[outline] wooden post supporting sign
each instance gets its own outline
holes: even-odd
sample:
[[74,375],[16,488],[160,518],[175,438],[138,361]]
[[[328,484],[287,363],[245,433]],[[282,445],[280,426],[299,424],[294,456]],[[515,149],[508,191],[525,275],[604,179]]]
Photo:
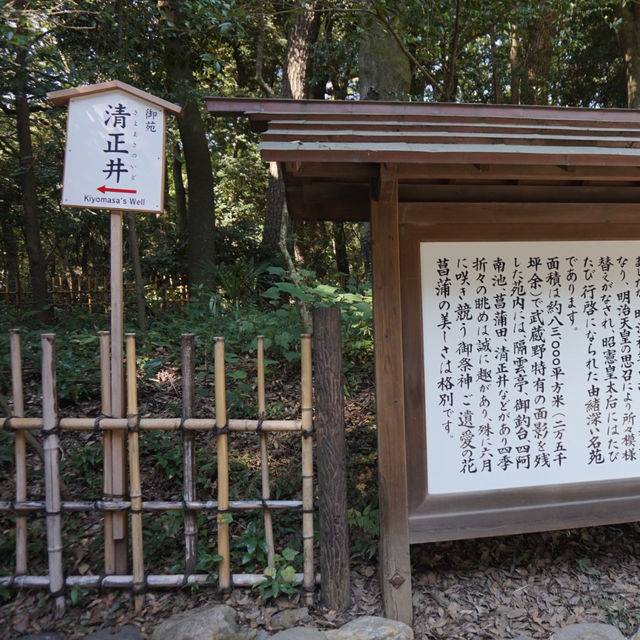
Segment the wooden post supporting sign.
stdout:
[[[111,227],[111,309],[109,414],[116,418],[124,418],[123,333],[123,212],[159,212],[163,210],[165,160],[165,111],[178,115],[182,112],[180,107],[119,81],[110,82],[51,92],[47,97],[57,106],[68,106],[67,135],[62,196],[62,205],[79,208],[110,210]],[[127,448],[125,432],[115,431],[104,439],[105,477],[105,500],[123,500],[127,493],[126,470]],[[116,512],[105,518],[105,573],[127,574],[127,521],[125,513]],[[107,406],[103,389],[103,412]],[[105,344],[101,337],[101,355]]]
[[[122,275],[123,259],[122,241],[123,237],[122,215],[120,211],[111,211],[111,265],[110,269],[111,273],[111,314],[110,318],[111,330],[110,370],[111,390],[111,416],[118,418],[124,417],[123,370],[123,279]],[[105,529],[105,545],[112,548],[104,556],[114,558],[113,566],[105,567],[106,573],[127,574],[127,524],[126,513],[116,511],[111,518],[111,528]],[[111,461],[111,496],[106,499],[123,500],[127,493],[126,460],[126,447],[125,432],[115,430],[111,435],[110,450],[109,454]]]
[[380,523],[381,538],[380,543],[381,586],[386,616],[411,624],[412,617],[408,513],[408,496],[406,466],[406,446],[404,437],[398,437],[398,425],[405,424],[402,327],[400,280],[400,255],[397,177],[381,164],[379,198],[371,201],[371,217],[374,279],[373,284],[374,330],[376,337],[375,367],[378,432]]

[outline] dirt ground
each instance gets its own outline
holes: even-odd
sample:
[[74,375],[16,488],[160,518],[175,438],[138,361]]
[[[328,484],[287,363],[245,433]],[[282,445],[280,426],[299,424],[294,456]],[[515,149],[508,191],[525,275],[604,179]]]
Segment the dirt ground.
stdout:
[[[443,638],[454,639],[512,638],[522,633],[537,638],[547,638],[560,627],[577,622],[602,622],[617,626],[625,636],[631,636],[640,626],[640,527],[636,524],[417,546],[412,549],[414,628],[417,639]],[[174,613],[210,602],[222,602],[211,589],[194,592],[148,592],[144,609],[136,615],[129,593],[96,594],[69,608],[63,620],[54,620],[50,613],[48,600],[42,592],[22,592],[0,608],[1,637],[16,638],[23,634],[57,630],[65,631],[69,640],[79,639],[93,630],[133,623],[147,637],[158,623]],[[311,609],[313,623],[320,628],[334,628],[359,615],[383,615],[375,564],[359,564],[352,569],[352,603],[346,612],[329,611],[319,606]],[[236,589],[227,601],[238,610],[240,621],[251,626],[272,629],[271,616],[284,608],[301,606],[299,596],[264,604],[253,590]]]
[[[414,546],[412,550],[414,625],[416,639],[447,638],[471,639],[510,638],[523,634],[536,638],[548,638],[555,629],[576,622],[603,622],[617,626],[625,636],[630,636],[640,627],[640,525],[634,524]],[[40,590],[20,591],[0,606],[0,638],[18,638],[24,634],[63,630],[69,640],[76,640],[97,629],[134,623],[147,638],[158,623],[175,613],[207,603],[222,601],[213,589],[202,588],[197,591],[148,591],[144,608],[136,614],[130,593],[121,591],[84,593],[75,605],[68,600],[67,614],[60,620],[53,619],[47,594]],[[375,437],[373,389],[365,389],[347,400],[345,411],[348,439],[351,495],[375,490]],[[348,610],[339,613],[316,606],[310,612],[314,624],[321,628],[334,628],[359,615],[383,615],[375,558],[354,561],[352,568],[352,598]],[[301,606],[300,596],[263,603],[255,590],[236,589],[226,601],[237,609],[240,623],[271,630],[271,618],[278,610]],[[152,396],[141,405],[142,411],[163,414],[172,381],[161,391],[163,406],[155,406]],[[286,471],[288,455],[286,445],[274,453],[274,462]],[[274,392],[273,400],[283,398],[286,385]],[[143,479],[143,489],[156,481],[152,474]],[[78,554],[77,565],[83,567],[89,555]],[[2,496],[11,490],[11,483],[3,483]],[[2,529],[5,536],[9,531],[6,521]],[[41,558],[40,573],[47,573]],[[175,539],[176,548],[181,547],[182,539]],[[360,546],[367,545],[360,532]],[[6,554],[2,563],[13,562]],[[88,414],[96,407],[83,407]]]

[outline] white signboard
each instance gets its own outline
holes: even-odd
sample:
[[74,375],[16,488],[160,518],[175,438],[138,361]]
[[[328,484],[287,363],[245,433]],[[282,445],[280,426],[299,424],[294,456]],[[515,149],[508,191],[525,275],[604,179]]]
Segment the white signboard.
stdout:
[[159,212],[163,209],[165,113],[163,109],[152,103],[143,101],[119,89],[86,96],[72,98],[69,103],[62,204],[68,206],[119,210]]
[[424,345],[428,493],[440,494],[640,477],[640,415],[640,309],[640,241],[559,242],[445,242],[421,244],[422,297]]

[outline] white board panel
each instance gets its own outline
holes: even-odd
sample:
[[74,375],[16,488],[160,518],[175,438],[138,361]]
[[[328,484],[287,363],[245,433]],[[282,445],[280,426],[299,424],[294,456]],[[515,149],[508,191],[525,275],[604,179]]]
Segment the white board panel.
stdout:
[[428,494],[466,492],[640,477],[640,291],[640,241],[564,241],[560,242],[445,242],[421,243],[421,261],[427,451]]
[[62,205],[100,209],[160,212],[163,207],[164,175],[164,147],[165,115],[163,109],[118,90],[114,90],[70,99],[69,103],[62,200]]

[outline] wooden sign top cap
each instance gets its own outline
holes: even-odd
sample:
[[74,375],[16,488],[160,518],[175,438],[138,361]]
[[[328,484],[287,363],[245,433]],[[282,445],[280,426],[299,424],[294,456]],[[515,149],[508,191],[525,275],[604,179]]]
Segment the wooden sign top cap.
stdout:
[[107,92],[108,91],[119,90],[145,101],[149,102],[173,114],[178,116],[182,114],[182,108],[176,104],[172,103],[132,86],[118,80],[112,80],[106,82],[89,85],[85,85],[68,89],[59,90],[47,93],[47,98],[56,106],[65,106],[71,98]]

